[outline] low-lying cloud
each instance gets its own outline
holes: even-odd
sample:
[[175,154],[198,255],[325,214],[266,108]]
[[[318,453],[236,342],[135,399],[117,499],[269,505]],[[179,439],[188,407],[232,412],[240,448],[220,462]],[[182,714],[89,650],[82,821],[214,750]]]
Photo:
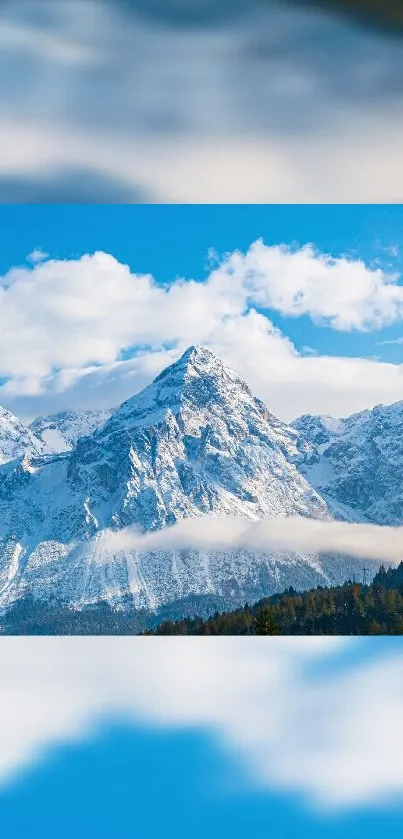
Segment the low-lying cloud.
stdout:
[[279,551],[313,554],[331,553],[398,564],[402,559],[403,527],[391,527],[368,524],[347,523],[338,521],[316,520],[295,516],[284,518],[275,517],[256,521],[227,517],[204,517],[181,520],[171,527],[154,532],[143,534],[129,527],[118,532],[107,530],[102,533],[103,547],[108,551],[134,551],[139,552],[189,550],[231,552],[238,550],[267,553]]

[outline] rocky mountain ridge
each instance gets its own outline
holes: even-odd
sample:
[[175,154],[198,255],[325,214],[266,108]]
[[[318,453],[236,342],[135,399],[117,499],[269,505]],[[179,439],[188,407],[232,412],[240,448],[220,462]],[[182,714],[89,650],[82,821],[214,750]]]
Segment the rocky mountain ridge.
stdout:
[[[340,440],[331,422],[319,418],[302,418],[291,426],[274,417],[241,379],[208,349],[191,346],[178,361],[166,369],[146,388],[106,416],[58,415],[65,450],[49,452],[51,440],[43,436],[46,431],[59,431],[57,418],[38,419],[29,427],[24,450],[0,466],[0,607],[28,594],[46,600],[57,598],[77,608],[106,599],[111,604],[156,610],[178,603],[177,615],[197,598],[217,599],[224,608],[245,603],[289,587],[302,588],[340,582],[355,573],[362,563],[351,559],[297,554],[256,555],[244,552],[161,551],[154,553],[110,549],[104,530],[118,531],[133,526],[144,532],[170,526],[180,519],[207,516],[232,516],[255,519],[270,516],[302,515],[317,518],[344,517],[359,521],[363,514],[352,504],[343,503],[328,482],[321,493],[318,467],[326,450]],[[90,431],[74,439],[72,428]]]
[[344,509],[355,519],[383,525],[403,525],[403,401],[388,405],[378,405],[372,409],[354,414],[344,419],[316,416],[302,416],[291,425],[308,444],[297,459],[298,467],[309,482],[326,500],[332,510]]

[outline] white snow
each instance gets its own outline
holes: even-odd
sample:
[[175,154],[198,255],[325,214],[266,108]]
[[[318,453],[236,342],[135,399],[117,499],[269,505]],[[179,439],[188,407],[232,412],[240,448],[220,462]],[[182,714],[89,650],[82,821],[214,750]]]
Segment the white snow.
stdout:
[[57,414],[43,417],[39,417],[32,422],[29,428],[42,443],[42,451],[50,453],[62,452],[73,448],[79,438],[92,433],[96,428],[101,426],[109,417],[112,412],[105,410],[101,411],[85,411],[81,412],[67,411]]
[[[121,598],[132,595],[135,606],[153,608],[195,595],[215,595],[227,606],[246,602],[288,587],[305,588],[332,581],[340,582],[354,572],[355,561],[281,553],[275,555],[186,551],[150,553],[111,552],[103,536],[106,529],[118,530],[131,524],[143,532],[161,528],[187,517],[207,516],[234,516],[256,520],[265,516],[303,515],[318,518],[338,517],[358,521],[378,515],[376,493],[373,487],[371,499],[354,506],[354,481],[365,488],[374,447],[379,454],[375,479],[385,484],[382,462],[395,471],[396,506],[401,502],[396,456],[403,458],[403,442],[396,447],[396,436],[401,430],[403,408],[378,409],[343,421],[324,417],[303,417],[291,428],[273,416],[240,378],[208,350],[192,346],[179,360],[157,377],[153,383],[112,412],[69,412],[35,420],[29,430],[5,412],[0,415],[0,450],[14,453],[0,468],[0,604],[5,605],[27,592],[45,600],[55,595],[78,607],[105,598],[117,606]],[[344,497],[337,491],[344,478]]]
[[[293,424],[308,444],[307,448],[297,459],[298,467],[310,482],[325,499],[334,513],[343,510],[345,515],[357,521],[364,520],[379,524],[398,525],[403,524],[403,401],[387,406],[378,406],[343,419],[333,421],[329,418],[310,416],[302,417]],[[328,433],[327,443],[317,443],[322,437],[324,424]]]

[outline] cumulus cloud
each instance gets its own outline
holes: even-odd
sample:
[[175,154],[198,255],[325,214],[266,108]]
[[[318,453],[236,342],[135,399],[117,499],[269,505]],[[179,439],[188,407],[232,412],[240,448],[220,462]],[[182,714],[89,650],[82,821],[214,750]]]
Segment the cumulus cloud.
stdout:
[[211,516],[181,520],[172,526],[159,531],[142,534],[129,527],[118,532],[104,531],[102,538],[104,547],[109,552],[131,550],[139,552],[173,550],[229,551],[246,550],[254,552],[289,551],[309,554],[333,553],[386,562],[399,563],[402,557],[403,528],[330,521],[314,520],[296,516],[284,518],[273,518],[251,521],[238,518]]
[[131,274],[129,268],[107,254],[98,253],[76,260],[48,260],[35,265],[33,269],[15,268],[8,272],[1,285],[2,342],[5,350],[1,368],[2,375],[39,381],[55,369],[86,367],[89,363],[106,364],[116,360],[121,349],[135,341],[142,342],[145,330],[149,329],[152,302],[159,293],[149,277]]
[[366,330],[380,328],[401,319],[403,314],[403,287],[396,284],[399,275],[388,275],[379,268],[370,268],[361,260],[344,257],[334,258],[328,254],[321,254],[310,245],[294,250],[286,246],[267,246],[261,240],[254,243],[245,255],[239,252],[232,253],[218,271],[246,286],[254,303],[290,316],[308,315],[314,320],[327,323],[337,330]]
[[[294,251],[284,246],[266,246],[258,240],[245,254],[233,253],[212,269],[206,281],[177,279],[167,286],[158,286],[150,275],[138,275],[111,255],[100,252],[66,260],[43,259],[27,267],[12,268],[0,281],[0,374],[5,380],[0,390],[0,401],[16,413],[27,417],[71,407],[76,409],[110,407],[134,394],[193,343],[207,345],[237,371],[274,413],[287,420],[304,412],[340,414],[340,404],[346,414],[382,402],[392,402],[402,397],[403,366],[371,359],[322,356],[298,351],[290,340],[269,319],[271,309],[296,316],[308,313],[314,321],[324,321],[337,329],[360,330],[379,327],[403,316],[403,287],[396,283],[396,278],[357,260],[329,257],[308,246]],[[122,361],[122,354],[135,356]]]
[[386,643],[372,650],[372,657],[365,654],[364,639],[298,638],[248,639],[220,638],[213,645],[203,638],[176,639],[105,638],[7,639],[2,642],[2,682],[0,694],[0,782],[6,783],[23,768],[40,760],[45,749],[62,741],[82,739],[96,727],[117,716],[137,724],[177,727],[191,726],[212,732],[218,744],[231,752],[233,762],[245,770],[250,782],[272,790],[276,788],[305,796],[309,805],[334,810],[359,806],[370,807],[403,795],[403,736],[401,722],[403,694],[402,650]]

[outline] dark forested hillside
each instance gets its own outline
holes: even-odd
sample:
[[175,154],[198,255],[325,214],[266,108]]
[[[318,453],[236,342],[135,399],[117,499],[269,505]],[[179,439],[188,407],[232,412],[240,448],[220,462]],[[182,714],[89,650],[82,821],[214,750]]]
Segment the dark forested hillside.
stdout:
[[0,634],[8,635],[136,635],[144,631],[149,624],[150,615],[147,611],[141,612],[129,609],[123,610],[112,609],[106,601],[78,610],[56,601],[47,603],[28,596],[18,600],[0,616]]
[[338,587],[317,589],[302,593],[290,589],[283,594],[262,600],[258,603],[229,613],[217,614],[206,620],[189,618],[176,622],[167,621],[159,625],[153,633],[165,635],[187,634],[192,635],[250,635],[254,634],[315,635],[346,635],[403,634],[403,561],[398,568],[385,570],[382,566],[370,586],[350,582]]

